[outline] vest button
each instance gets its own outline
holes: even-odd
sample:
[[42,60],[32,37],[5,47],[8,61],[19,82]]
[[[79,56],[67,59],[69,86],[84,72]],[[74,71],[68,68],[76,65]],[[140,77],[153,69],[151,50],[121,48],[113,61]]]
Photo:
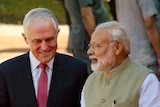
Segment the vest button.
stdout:
[[101,103],[105,103],[106,99],[102,98],[104,99],[101,99]]
[[111,83],[108,81],[107,80],[105,84],[108,85]]

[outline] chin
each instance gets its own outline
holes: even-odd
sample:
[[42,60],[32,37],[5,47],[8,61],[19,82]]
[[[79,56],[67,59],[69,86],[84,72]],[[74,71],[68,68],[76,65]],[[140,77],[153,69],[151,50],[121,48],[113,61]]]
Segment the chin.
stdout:
[[47,63],[53,58],[48,57],[50,58],[44,57],[46,58],[41,58],[41,62],[43,63]]
[[91,64],[91,69],[95,72],[102,72],[102,71],[98,65],[99,64]]
[[91,64],[91,69],[95,72],[102,72],[109,71],[111,67],[109,66],[102,66],[105,64],[101,64],[95,63],[97,64]]

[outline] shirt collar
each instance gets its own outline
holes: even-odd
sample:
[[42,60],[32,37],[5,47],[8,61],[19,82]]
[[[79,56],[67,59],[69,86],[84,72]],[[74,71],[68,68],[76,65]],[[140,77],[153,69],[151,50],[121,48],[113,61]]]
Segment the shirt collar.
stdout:
[[[32,71],[33,69],[34,71],[41,62],[35,57],[31,51],[29,53],[30,62]],[[47,63],[46,63],[50,70],[51,69],[53,68],[54,58],[54,57]]]

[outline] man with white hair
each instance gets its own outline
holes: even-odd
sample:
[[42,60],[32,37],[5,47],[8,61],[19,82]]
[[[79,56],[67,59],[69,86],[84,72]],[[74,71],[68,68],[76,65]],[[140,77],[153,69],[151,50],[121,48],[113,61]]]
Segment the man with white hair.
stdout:
[[80,60],[71,56],[62,54],[57,52],[57,42],[59,31],[60,31],[58,22],[56,18],[53,13],[49,10],[45,8],[34,8],[29,11],[25,16],[23,23],[24,31],[22,34],[26,43],[29,47],[29,51],[24,54],[8,60],[0,64],[0,107],[80,107],[80,97],[85,81],[88,76],[87,69],[87,64]]
[[89,57],[92,62],[91,67],[94,72],[87,79],[82,92],[81,101],[81,107],[160,107],[160,94],[158,94],[160,89],[160,84],[158,79],[154,73],[149,69],[141,65],[132,62],[128,56],[130,52],[130,42],[128,38],[128,34],[124,27],[119,23],[115,21],[111,21],[109,22],[105,22],[97,26],[91,37],[91,40],[89,46],[88,53]]

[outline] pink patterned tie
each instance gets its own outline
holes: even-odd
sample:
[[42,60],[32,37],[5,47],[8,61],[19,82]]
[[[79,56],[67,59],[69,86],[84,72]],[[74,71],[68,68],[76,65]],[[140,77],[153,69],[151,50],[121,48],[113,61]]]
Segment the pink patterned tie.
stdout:
[[46,70],[45,70],[47,66],[46,64],[40,64],[39,66],[42,70],[38,83],[38,91],[37,95],[38,107],[47,107],[47,90],[48,78],[46,72]]

